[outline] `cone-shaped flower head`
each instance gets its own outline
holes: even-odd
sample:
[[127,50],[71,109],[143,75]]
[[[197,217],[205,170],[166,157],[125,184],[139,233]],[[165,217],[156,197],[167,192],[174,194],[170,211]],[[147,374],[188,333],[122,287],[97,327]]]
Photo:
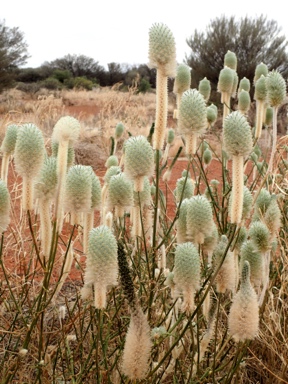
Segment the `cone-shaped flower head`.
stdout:
[[10,221],[10,197],[8,189],[5,182],[4,181],[0,179],[0,233],[5,232]]
[[250,107],[251,101],[249,92],[242,89],[239,93],[238,96],[238,107],[239,111],[243,113],[243,114],[247,113]]
[[251,129],[247,120],[240,112],[236,111],[228,115],[224,121],[223,134],[223,140],[225,148],[229,156],[247,156],[251,152],[252,148],[252,136]]
[[214,123],[216,120],[218,115],[218,111],[217,107],[213,104],[206,108],[208,109],[206,110],[207,114],[207,120],[210,125]]
[[[228,239],[226,235],[222,235],[220,240],[217,246],[214,251],[214,263],[215,269],[218,268],[221,262],[222,264],[217,274],[216,279],[216,288],[218,292],[223,293],[227,290],[233,291],[235,287],[235,280],[236,282],[234,255],[229,249],[226,254],[225,253],[228,243]],[[223,262],[222,262],[224,256],[225,258]]]
[[179,127],[180,133],[185,135],[189,135],[193,132],[200,134],[205,131],[207,125],[206,114],[206,104],[204,99],[202,95],[199,91],[195,89],[186,91],[183,95],[180,106],[179,113]]
[[35,188],[35,197],[41,199],[47,200],[51,200],[55,198],[57,186],[57,158],[50,156],[52,157],[46,157],[41,170],[39,176],[36,181]]
[[189,199],[189,204],[187,210],[187,218],[186,216],[187,224],[187,233],[192,236],[193,240],[198,244],[203,244],[205,236],[211,233],[213,226],[213,215],[211,205],[207,198],[201,195],[197,195]]
[[197,139],[200,134],[204,132],[207,126],[207,117],[206,104],[204,99],[201,93],[197,89],[185,91],[182,97],[179,110],[179,132],[185,136],[185,144],[186,154],[190,156],[195,154],[197,147]]
[[263,222],[259,221],[254,221],[251,225],[248,232],[248,236],[250,237],[252,243],[262,254],[266,252],[271,248],[270,239],[270,233],[268,228]]
[[190,241],[182,244],[178,244],[175,251],[174,271],[174,281],[176,285],[176,289],[180,292],[183,292],[184,303],[183,304],[184,308],[190,313],[194,308],[194,297],[195,291],[200,288],[200,259],[198,251],[194,245]]
[[209,100],[211,92],[211,85],[209,80],[206,77],[199,82],[199,86],[198,88],[199,92],[203,95],[204,100],[207,102]]
[[7,126],[5,136],[2,142],[1,147],[1,152],[9,154],[12,154],[14,151],[16,142],[17,134],[19,127],[19,126],[15,124],[11,124]]
[[185,242],[188,241],[187,238],[187,211],[189,204],[189,198],[185,198],[182,202],[179,211],[179,215],[176,226],[177,228],[177,243],[180,244]]
[[109,167],[106,172],[104,176],[104,180],[105,184],[109,184],[110,179],[111,177],[120,173],[121,173],[121,167],[119,166],[115,166],[113,165]]
[[127,178],[125,174],[121,172],[118,174],[111,177],[109,182],[108,189],[108,197],[107,201],[108,209],[111,210],[115,207],[115,210],[122,208],[119,215],[115,213],[117,217],[123,217],[125,209],[131,207],[133,202],[133,189],[131,181]]
[[108,286],[117,284],[118,269],[117,258],[117,241],[110,228],[103,225],[91,230],[89,234],[88,253],[85,274],[85,285],[90,286],[94,283],[95,305],[97,309],[105,308],[106,304],[106,291]]
[[118,160],[117,156],[113,155],[112,155],[107,158],[109,159],[107,159],[105,164],[106,168],[110,168],[112,166],[118,166],[119,163]]
[[244,242],[241,248],[240,253],[240,271],[244,267],[245,261],[248,261],[250,266],[250,274],[251,282],[252,282],[254,286],[259,287],[261,283],[263,275],[263,269],[264,265],[263,263],[264,261],[263,256],[257,248],[254,242],[250,240]]
[[171,145],[173,142],[175,138],[175,130],[173,128],[169,128],[171,129],[168,129],[167,136],[167,144]]
[[15,153],[14,158],[15,162],[16,170],[22,177],[25,176],[29,177],[31,179],[36,177],[40,171],[42,167],[44,160],[45,152],[45,148],[44,141],[42,133],[36,125],[29,123],[22,125],[18,130],[17,138],[15,146]]
[[191,68],[185,64],[182,63],[177,66],[175,79],[174,84],[173,92],[181,94],[185,92],[186,90],[190,89],[191,81]]
[[266,110],[265,121],[264,120],[265,125],[270,126],[272,124],[273,118],[273,108],[269,106],[268,106]]
[[221,70],[219,76],[217,88],[219,92],[224,93],[222,92],[230,94],[232,93],[233,84],[234,80],[234,75],[235,71],[227,66]]
[[114,136],[116,140],[119,140],[122,136],[124,132],[125,128],[123,123],[121,122],[120,122],[116,125],[115,129],[115,133]]
[[154,153],[152,148],[146,137],[139,135],[141,136],[131,137],[125,142],[125,148],[124,169],[126,176],[134,182],[134,187],[135,191],[143,191],[143,184],[144,176],[150,177],[153,173],[154,167]]
[[268,74],[268,69],[267,65],[261,62],[261,63],[256,66],[254,78],[253,80],[255,85],[256,81],[261,77],[262,74],[265,78]]
[[237,68],[237,57],[235,53],[228,50],[224,57],[224,66],[226,66],[234,70],[238,69]]
[[92,185],[91,171],[89,166],[79,165],[75,165],[70,168],[67,174],[66,180],[65,197],[65,206],[66,210],[70,212],[75,214],[83,212],[89,212],[91,209]]
[[206,148],[203,154],[203,160],[205,165],[209,165],[211,163],[212,159],[212,151],[208,148]]
[[241,282],[240,289],[235,296],[231,307],[228,319],[228,325],[230,333],[236,342],[241,341],[249,340],[255,338],[258,332],[259,322],[259,312],[257,300],[257,296],[250,282],[250,269],[249,262],[246,260],[242,269],[242,277]]
[[273,107],[280,106],[283,102],[286,96],[286,83],[282,75],[278,72],[274,70],[268,74],[266,78],[267,93],[268,103]]
[[176,187],[174,193],[176,200],[177,203],[179,203],[181,199],[183,200],[187,198],[191,198],[193,196],[194,190],[194,185],[193,180],[192,180],[189,175],[186,179],[186,176],[182,176],[182,177],[178,179],[176,183]]
[[129,379],[133,380],[139,380],[144,379],[148,371],[149,367],[149,363],[150,355],[152,347],[152,343],[150,335],[150,330],[148,322],[146,317],[139,307],[132,315],[125,341],[124,349],[123,354],[122,371]]
[[271,197],[271,201],[265,213],[264,220],[269,230],[271,236],[274,237],[275,235],[278,231],[281,225],[281,221],[282,215],[277,200],[277,196],[273,194]]
[[271,202],[271,196],[268,190],[264,188],[262,188],[258,195],[256,200],[255,202],[254,209],[253,220],[259,220],[264,217],[265,214]]
[[254,99],[257,100],[262,101],[266,101],[267,97],[267,93],[266,78],[262,74],[261,77],[257,80],[255,84],[255,88]]
[[166,76],[174,77],[176,69],[176,53],[175,40],[173,35],[169,28],[164,24],[160,23],[156,23],[152,25],[149,31],[149,66],[152,68],[163,69]]
[[245,77],[244,77],[240,80],[238,88],[239,92],[243,89],[244,90],[248,92],[250,91],[250,86],[251,88],[250,81],[250,80]]
[[70,116],[64,116],[59,119],[56,123],[53,129],[52,140],[57,142],[66,141],[70,142],[71,144],[78,140],[78,139],[80,132],[80,125],[79,121],[75,118]]

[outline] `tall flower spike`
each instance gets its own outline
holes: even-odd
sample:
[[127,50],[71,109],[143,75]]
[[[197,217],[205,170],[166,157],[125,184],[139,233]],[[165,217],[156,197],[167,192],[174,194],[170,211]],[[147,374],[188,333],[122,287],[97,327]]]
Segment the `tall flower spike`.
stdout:
[[185,138],[186,142],[185,147],[187,156],[191,156],[196,153],[197,145],[197,139],[199,135],[203,133],[206,129],[207,125],[207,115],[206,104],[204,99],[201,93],[197,89],[185,91],[183,95],[180,106],[179,113],[179,131]]
[[194,297],[195,293],[200,287],[200,259],[199,254],[195,246],[190,242],[186,242],[188,243],[178,244],[175,251],[174,274],[174,281],[176,284],[176,288],[178,291],[183,293],[183,310],[190,314],[194,309]]
[[232,156],[232,181],[231,222],[237,224],[241,223],[243,206],[243,189],[244,167],[244,156],[246,156],[252,151],[252,136],[251,129],[245,117],[240,112],[236,111],[228,115],[224,121],[223,134],[223,140],[225,149],[230,156]]
[[202,94],[205,101],[205,102],[209,102],[208,101],[210,97],[211,91],[211,85],[209,80],[206,77],[200,81],[198,89],[201,94]]
[[143,189],[145,176],[149,177],[153,174],[154,168],[154,153],[152,148],[149,142],[145,137],[140,135],[141,136],[131,137],[125,142],[124,147],[125,152],[124,163],[124,171],[128,178],[134,182],[134,190],[137,192],[141,192]]
[[21,125],[18,131],[15,149],[14,159],[17,173],[21,175],[23,180],[22,193],[22,208],[25,210],[33,210],[34,192],[34,182],[40,171],[44,162],[45,150],[44,139],[42,133],[36,125],[29,123]]
[[230,112],[230,99],[232,94],[233,88],[234,78],[235,80],[234,74],[234,70],[226,66],[225,68],[224,68],[220,71],[217,89],[221,94],[221,102],[223,105],[223,121],[224,121],[226,117]]
[[248,92],[250,92],[251,84],[250,85],[250,80],[245,77],[244,77],[240,80],[238,88],[238,92],[240,92],[242,89]]
[[88,166],[80,165],[75,165],[70,168],[67,174],[66,180],[65,191],[65,205],[64,203],[65,210],[71,214],[71,224],[74,225],[78,224],[82,224],[81,219],[81,214],[85,212],[89,212],[91,209],[92,185],[92,179],[90,174],[91,172]]
[[207,108],[207,114],[208,128],[211,128],[216,120],[218,115],[218,111],[217,107],[213,104],[212,104],[208,107]]
[[160,23],[156,23],[149,29],[149,67],[157,69],[156,80],[156,107],[155,128],[153,136],[153,148],[157,150],[161,150],[163,146],[167,122],[168,104],[168,76],[173,77],[175,76],[176,66],[176,54],[175,41],[173,35],[170,30],[166,25]]
[[188,176],[189,177],[183,176],[177,180],[176,185],[176,189],[175,187],[174,193],[176,200],[177,203],[179,203],[181,199],[183,200],[187,198],[191,198],[193,196],[194,190],[194,183],[189,174]]
[[42,252],[47,262],[50,252],[52,235],[51,216],[51,201],[55,199],[57,188],[57,173],[56,169],[57,161],[55,157],[46,157],[42,168],[39,176],[36,181],[35,186],[35,196],[38,200],[38,205],[40,220],[40,235]]
[[262,62],[256,66],[256,67],[253,81],[255,85],[256,83],[256,82],[261,76],[262,74],[265,78],[267,76],[269,71],[267,65]]
[[231,290],[233,293],[235,288],[236,274],[235,261],[233,253],[229,249],[226,254],[223,262],[222,262],[224,255],[226,249],[228,244],[228,239],[226,235],[222,235],[220,241],[214,251],[214,266],[216,270],[219,266],[222,261],[221,266],[216,277],[216,290],[221,293],[225,293],[227,290]]
[[273,118],[272,141],[272,147],[268,166],[267,173],[271,171],[272,169],[274,157],[276,151],[277,135],[277,118],[278,110],[280,106],[283,102],[286,96],[286,83],[282,75],[278,72],[273,70],[272,72],[268,73],[267,78],[266,76],[267,96],[268,102],[271,107],[273,107]]
[[125,173],[121,173],[118,174],[111,177],[108,187],[107,206],[108,210],[111,211],[115,208],[115,217],[120,218],[124,216],[125,210],[129,209],[132,205],[133,199],[133,187],[131,181],[126,177]]
[[251,103],[250,95],[249,92],[242,89],[238,95],[238,109],[244,116],[249,111]]
[[6,230],[8,225],[10,221],[10,197],[8,189],[5,182],[4,181],[0,179],[0,232],[2,233]]
[[60,233],[62,229],[63,213],[63,200],[67,168],[68,150],[78,139],[80,132],[80,124],[78,120],[70,116],[64,116],[59,119],[55,125],[53,131],[52,137],[52,141],[58,142],[57,165],[58,186],[56,202],[56,208],[57,228]]
[[189,204],[187,208],[187,214],[186,218],[187,224],[187,233],[193,240],[197,244],[203,244],[205,236],[211,233],[213,226],[213,215],[211,205],[207,198],[201,195],[197,195],[189,199]]
[[1,173],[1,179],[6,183],[7,183],[8,171],[9,162],[9,158],[14,152],[16,142],[17,134],[19,126],[15,124],[11,124],[7,126],[5,136],[1,145],[0,149],[3,155],[2,154]]
[[240,250],[240,271],[244,266],[245,261],[248,261],[250,266],[250,277],[251,281],[255,288],[259,288],[261,284],[263,278],[264,266],[264,260],[263,256],[256,247],[254,241],[248,240],[243,243]]
[[189,89],[191,84],[191,68],[185,64],[179,64],[177,67],[175,79],[174,84],[173,91],[176,95],[176,109],[174,112],[174,118],[178,119],[178,114],[181,100],[183,93]]
[[189,198],[185,198],[182,202],[179,211],[179,216],[176,223],[176,227],[177,231],[176,233],[177,239],[177,243],[180,244],[188,241],[187,236],[187,211],[189,203]]
[[115,285],[117,284],[118,269],[117,256],[117,241],[110,228],[103,225],[91,230],[89,236],[87,262],[86,264],[84,281],[85,283],[84,290],[90,287],[94,286],[94,303],[96,308],[101,309],[106,308],[106,293],[108,286]]
[[228,320],[228,326],[230,333],[236,342],[254,339],[257,335],[259,326],[259,312],[256,294],[250,282],[250,269],[249,262],[245,260],[242,270],[242,277],[241,282],[240,289],[235,296],[231,306],[229,315]]
[[259,79],[255,82],[255,89],[254,98],[256,101],[256,119],[255,134],[255,138],[257,139],[261,137],[262,127],[264,121],[265,107],[265,106],[267,102],[267,94],[266,79],[262,74]]
[[228,50],[224,57],[224,66],[226,66],[236,71],[237,69],[237,57],[235,53],[229,50]]

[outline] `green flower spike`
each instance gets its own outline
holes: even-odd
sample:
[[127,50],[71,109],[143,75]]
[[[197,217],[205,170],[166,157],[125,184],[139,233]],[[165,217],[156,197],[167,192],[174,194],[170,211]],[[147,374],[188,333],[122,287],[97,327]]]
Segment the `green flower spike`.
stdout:
[[208,128],[211,128],[215,122],[217,118],[218,114],[218,110],[216,106],[213,104],[212,103],[209,107],[208,106],[206,111],[207,113]]
[[208,148],[206,148],[203,154],[203,161],[205,165],[206,168],[211,162],[212,160],[212,151]]
[[118,175],[112,176],[109,182],[108,189],[107,204],[107,208],[110,212],[115,208],[115,217],[118,218],[124,217],[125,210],[130,209],[132,205],[133,199],[133,187],[131,182],[124,173],[119,173]]
[[118,166],[119,164],[117,156],[113,155],[109,156],[105,163],[105,167],[108,169],[113,166]]
[[207,110],[205,101],[201,93],[197,89],[185,91],[183,95],[180,106],[179,113],[179,132],[185,137],[186,143],[185,145],[186,149],[186,153],[188,157],[192,156],[196,153],[197,145],[197,139],[199,135],[203,133],[206,129],[207,125]]
[[254,98],[256,101],[256,121],[255,134],[255,138],[257,139],[261,137],[262,127],[264,120],[265,108],[267,101],[267,94],[266,77],[262,74],[259,79],[255,82],[255,89]]
[[248,232],[248,236],[249,236],[252,243],[255,247],[257,249],[263,254],[268,251],[271,247],[270,240],[270,233],[268,228],[263,222],[259,221],[254,221],[251,225]]
[[245,261],[248,261],[250,266],[251,282],[255,288],[259,288],[261,284],[263,277],[264,260],[263,256],[257,247],[254,241],[249,240],[244,242],[240,250],[240,271],[243,268]]
[[178,179],[176,183],[176,187],[174,191],[175,199],[176,197],[176,202],[179,203],[181,199],[183,200],[187,198],[191,198],[193,196],[194,192],[194,183],[190,176],[189,175],[186,179],[186,176],[182,176],[182,177]]
[[169,128],[167,134],[167,142],[164,153],[162,158],[162,162],[164,165],[168,158],[170,148],[175,138],[175,130],[173,128]]
[[211,230],[213,229],[213,215],[211,205],[207,198],[200,195],[190,197],[189,204],[187,208],[187,214],[186,218],[187,224],[187,232],[188,236],[191,236],[192,241],[198,244],[204,244],[204,239],[207,235],[211,234]]
[[261,62],[261,63],[256,66],[253,82],[254,82],[254,86],[255,85],[257,81],[261,76],[262,74],[265,78],[268,74],[268,69],[267,65]]
[[121,122],[120,122],[116,125],[115,129],[114,138],[115,138],[114,153],[115,154],[117,149],[117,145],[119,141],[123,135],[123,134],[125,130],[124,124]]
[[58,232],[61,232],[63,223],[63,200],[65,185],[66,176],[68,165],[68,151],[70,146],[71,148],[78,139],[80,132],[80,124],[78,120],[70,116],[64,116],[59,119],[56,123],[53,129],[52,138],[52,142],[58,142],[57,161],[57,165],[58,187],[55,210],[56,211],[57,225]]
[[71,224],[73,225],[82,224],[81,219],[81,214],[85,212],[89,212],[91,209],[92,187],[92,183],[91,172],[90,167],[82,165],[75,165],[70,168],[67,174],[66,181],[64,206],[65,210],[71,214]]
[[40,235],[42,252],[46,261],[48,261],[51,245],[52,236],[51,215],[51,201],[55,200],[57,189],[57,159],[54,157],[46,157],[39,176],[36,181],[35,186],[35,196],[38,200],[38,205],[40,220]]
[[273,70],[272,72],[269,72],[266,78],[267,94],[268,103],[273,109],[273,117],[272,140],[272,147],[268,166],[267,173],[271,171],[272,169],[274,157],[276,151],[277,137],[277,118],[278,110],[280,106],[283,102],[286,96],[286,83],[282,75],[278,72]]
[[235,71],[227,66],[221,70],[219,76],[218,82],[217,89],[221,94],[221,102],[223,105],[223,121],[230,112],[230,99],[233,91],[233,87],[235,79]]
[[177,233],[176,231],[177,240],[177,243],[180,244],[184,243],[188,241],[187,230],[187,212],[189,204],[189,198],[185,198],[182,202],[179,211],[179,215],[176,224]]
[[226,66],[236,71],[237,69],[237,57],[235,53],[228,50],[224,57],[224,66]]
[[209,102],[208,101],[210,97],[211,91],[211,85],[209,80],[206,77],[200,81],[199,84],[198,89],[201,94],[202,94],[205,101],[205,102]]
[[0,230],[2,234],[7,228],[9,224],[10,220],[10,197],[8,189],[5,182],[4,181],[0,179]]
[[189,89],[190,89],[191,83],[191,68],[185,64],[179,64],[177,67],[176,74],[173,91],[176,95],[176,107],[177,107],[174,111],[174,118],[178,120],[178,113],[183,93]]
[[251,85],[250,84],[250,80],[245,77],[244,77],[240,80],[238,88],[238,93],[242,90],[244,90],[248,92],[250,92]]
[[[228,290],[234,292],[235,288],[236,276],[235,262],[233,253],[229,249],[225,255],[225,251],[228,244],[228,239],[226,235],[222,235],[220,240],[214,251],[213,258],[214,256],[214,268],[217,269],[222,262],[222,264],[217,274],[216,279],[216,290],[220,293],[224,293]],[[224,261],[223,260],[224,254],[225,256]]]
[[14,159],[17,173],[21,175],[23,180],[22,193],[22,208],[25,210],[33,210],[34,192],[34,182],[40,171],[44,162],[45,150],[44,139],[42,133],[36,125],[28,123],[21,126],[18,131],[15,147]]
[[103,225],[91,230],[89,234],[88,251],[84,280],[84,289],[94,286],[94,304],[97,309],[104,309],[106,306],[106,293],[108,286],[115,285],[117,284],[118,269],[117,256],[117,241],[110,228]]
[[152,148],[150,144],[145,137],[140,135],[141,136],[131,137],[125,142],[124,146],[125,150],[124,165],[124,171],[128,178],[134,182],[134,190],[137,192],[142,192],[144,185],[144,178],[145,176],[149,177],[152,176],[154,169],[154,153]]
[[238,95],[238,109],[244,116],[249,111],[251,103],[250,95],[249,92],[242,89]]
[[161,23],[156,23],[149,29],[149,67],[157,69],[156,78],[156,107],[155,128],[153,136],[153,148],[157,150],[161,150],[163,146],[167,122],[168,106],[168,77],[174,77],[176,70],[176,54],[175,41],[173,35],[167,26]]
[[264,123],[266,126],[270,126],[272,124],[273,120],[273,108],[269,106],[268,106],[266,110],[265,120]]
[[252,150],[252,136],[251,129],[245,117],[240,112],[236,111],[228,115],[224,121],[223,134],[223,140],[225,149],[228,155],[232,156],[232,174],[231,219],[232,223],[240,224],[242,218],[243,202],[243,189],[244,167],[244,157],[248,155]]
[[16,142],[17,134],[19,127],[19,126],[15,124],[11,124],[7,126],[5,136],[1,145],[0,151],[2,152],[1,174],[1,178],[6,184],[7,182],[8,175],[9,159],[10,157],[14,152]]
[[235,296],[231,306],[229,315],[228,320],[228,326],[230,333],[236,342],[254,339],[257,335],[259,326],[259,312],[257,300],[257,296],[250,282],[250,266],[248,261],[245,261],[242,270],[242,275],[240,289]]
[[271,201],[265,213],[264,220],[269,230],[270,236],[270,240],[271,240],[276,236],[278,231],[279,231],[281,225],[281,221],[282,215],[277,200],[277,196],[273,194],[271,197]]
[[174,281],[176,285],[176,289],[179,293],[183,293],[183,311],[190,313],[194,310],[194,297],[195,293],[200,287],[200,259],[199,254],[195,246],[190,242],[186,242],[188,243],[178,244],[175,252],[174,271]]

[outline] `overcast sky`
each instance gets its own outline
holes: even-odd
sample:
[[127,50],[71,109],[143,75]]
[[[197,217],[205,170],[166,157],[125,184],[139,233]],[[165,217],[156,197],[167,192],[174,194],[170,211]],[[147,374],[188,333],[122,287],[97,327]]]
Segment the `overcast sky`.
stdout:
[[228,16],[235,15],[237,19],[246,16],[254,18],[262,14],[270,20],[276,20],[284,33],[288,37],[287,12],[280,6],[275,6],[267,1],[242,0],[241,2],[233,2],[229,0],[207,1],[179,0],[175,1],[149,0],[100,0],[83,0],[79,1],[67,0],[51,0],[45,1],[37,0],[2,0],[0,19],[5,19],[8,27],[18,27],[23,32],[31,57],[25,66],[38,67],[46,61],[51,61],[69,54],[81,54],[91,57],[104,66],[111,62],[133,64],[148,63],[148,39],[149,29],[153,23],[164,23],[170,28],[175,38],[178,63],[182,63],[189,50],[186,41],[192,34],[195,28],[203,32],[211,20],[224,14]]

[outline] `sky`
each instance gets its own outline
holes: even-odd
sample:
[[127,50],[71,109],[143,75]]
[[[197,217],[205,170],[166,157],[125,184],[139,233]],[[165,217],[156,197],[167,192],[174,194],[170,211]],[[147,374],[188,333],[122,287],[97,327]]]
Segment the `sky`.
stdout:
[[257,18],[262,14],[269,20],[275,20],[288,39],[288,31],[287,14],[282,7],[268,5],[268,2],[248,0],[233,2],[229,0],[201,0],[196,2],[192,0],[165,1],[161,0],[83,0],[79,1],[57,0],[40,1],[32,0],[2,0],[0,19],[5,21],[7,27],[19,27],[27,44],[30,57],[25,66],[35,68],[40,66],[46,61],[51,61],[69,54],[84,55],[92,58],[106,68],[108,63],[113,62],[130,65],[148,63],[148,54],[149,30],[154,23],[165,23],[175,37],[177,58],[178,63],[182,63],[189,52],[189,48],[185,40],[193,34],[195,29],[204,32],[210,21],[222,15],[228,16]]

